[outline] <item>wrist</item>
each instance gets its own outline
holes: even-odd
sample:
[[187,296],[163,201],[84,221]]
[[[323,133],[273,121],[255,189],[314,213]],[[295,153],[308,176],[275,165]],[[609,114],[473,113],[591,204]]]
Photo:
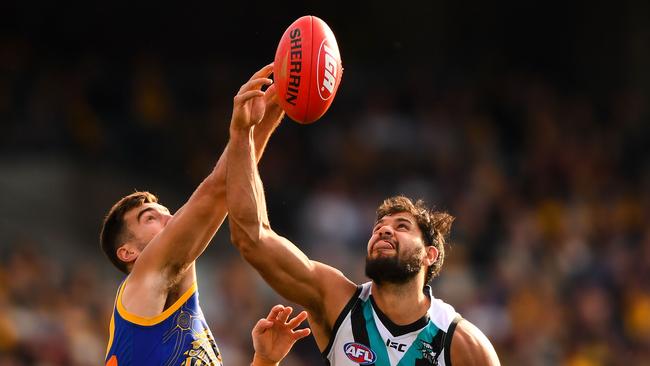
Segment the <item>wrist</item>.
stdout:
[[256,351],[253,358],[253,363],[252,361],[251,366],[278,366],[280,362],[273,361],[259,355],[258,355]]
[[231,139],[245,139],[249,138],[253,130],[252,126],[247,127],[243,128],[231,126],[229,131]]

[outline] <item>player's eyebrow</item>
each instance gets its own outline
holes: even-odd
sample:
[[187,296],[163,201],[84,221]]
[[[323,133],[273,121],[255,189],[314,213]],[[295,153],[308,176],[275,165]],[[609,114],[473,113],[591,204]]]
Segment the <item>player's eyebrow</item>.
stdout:
[[397,221],[402,222],[406,222],[412,225],[413,223],[410,219],[403,217],[398,217],[394,220]]
[[137,215],[137,222],[139,222],[142,215],[147,212],[152,211],[156,211],[156,209],[154,207],[150,206],[140,211]]
[[[396,217],[394,220],[400,222],[406,222],[412,225],[413,225],[413,223],[409,218],[398,216],[400,217]],[[379,224],[383,223],[385,216],[375,222],[374,227],[375,227]]]

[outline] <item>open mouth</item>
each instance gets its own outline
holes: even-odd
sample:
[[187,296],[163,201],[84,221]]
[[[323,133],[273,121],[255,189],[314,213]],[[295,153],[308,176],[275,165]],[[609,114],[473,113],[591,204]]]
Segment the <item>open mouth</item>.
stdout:
[[396,245],[392,242],[388,240],[383,239],[379,239],[373,246],[373,251],[384,250],[394,250],[396,249]]

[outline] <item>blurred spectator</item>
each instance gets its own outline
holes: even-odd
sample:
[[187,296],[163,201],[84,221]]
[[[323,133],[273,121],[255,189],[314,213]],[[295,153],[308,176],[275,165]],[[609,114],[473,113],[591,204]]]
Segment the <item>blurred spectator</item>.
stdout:
[[[489,335],[504,365],[650,365],[650,171],[648,87],[643,81],[611,87],[607,78],[572,85],[604,65],[583,56],[575,81],[569,71],[557,78],[553,53],[540,70],[504,66],[496,72],[489,66],[510,54],[494,42],[457,55],[461,61],[484,49],[489,60],[478,70],[463,64],[448,66],[449,76],[431,69],[428,59],[406,68],[418,76],[405,81],[358,55],[346,65],[346,75],[334,105],[323,120],[307,128],[286,120],[272,139],[261,165],[273,224],[315,258],[337,266],[356,281],[363,281],[363,263],[355,261],[365,250],[368,233],[359,230],[374,220],[373,209],[384,196],[401,193],[423,198],[457,217],[451,237],[451,249],[440,277],[433,282],[434,294],[445,299]],[[226,62],[210,65],[185,60],[205,44],[175,39],[175,47],[188,52],[173,58],[164,45],[135,45],[106,52],[86,48],[60,56],[37,40],[11,35],[0,37],[0,306],[0,365],[96,365],[102,361],[107,342],[109,321],[119,275],[106,267],[95,238],[105,208],[113,199],[135,189],[150,189],[172,206],[208,171],[226,142],[231,98],[251,62]],[[230,247],[227,233],[220,233],[198,264],[202,303],[227,365],[247,364],[252,354],[250,329],[271,305],[281,301]],[[638,19],[622,68],[650,60],[646,48],[634,46],[649,33],[647,24]],[[286,365],[313,365],[321,358],[312,339],[297,345]],[[452,62],[453,47],[449,44],[449,59],[434,60],[438,68]],[[538,54],[525,45],[521,52],[531,59]],[[586,35],[578,31],[571,39],[580,44]],[[396,42],[391,52],[409,45]]]

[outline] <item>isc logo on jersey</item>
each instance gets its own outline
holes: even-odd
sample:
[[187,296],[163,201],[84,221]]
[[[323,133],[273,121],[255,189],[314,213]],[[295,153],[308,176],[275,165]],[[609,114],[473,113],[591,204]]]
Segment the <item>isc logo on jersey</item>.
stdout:
[[376,359],[376,354],[369,348],[362,344],[353,342],[349,342],[344,345],[344,351],[347,357],[354,362],[363,365],[369,365],[374,363]]
[[327,40],[323,40],[319,49],[318,56],[318,62],[317,69],[318,73],[317,84],[318,82],[317,89],[322,100],[328,100],[333,95],[335,88],[338,67],[337,56],[331,48],[327,44]]

